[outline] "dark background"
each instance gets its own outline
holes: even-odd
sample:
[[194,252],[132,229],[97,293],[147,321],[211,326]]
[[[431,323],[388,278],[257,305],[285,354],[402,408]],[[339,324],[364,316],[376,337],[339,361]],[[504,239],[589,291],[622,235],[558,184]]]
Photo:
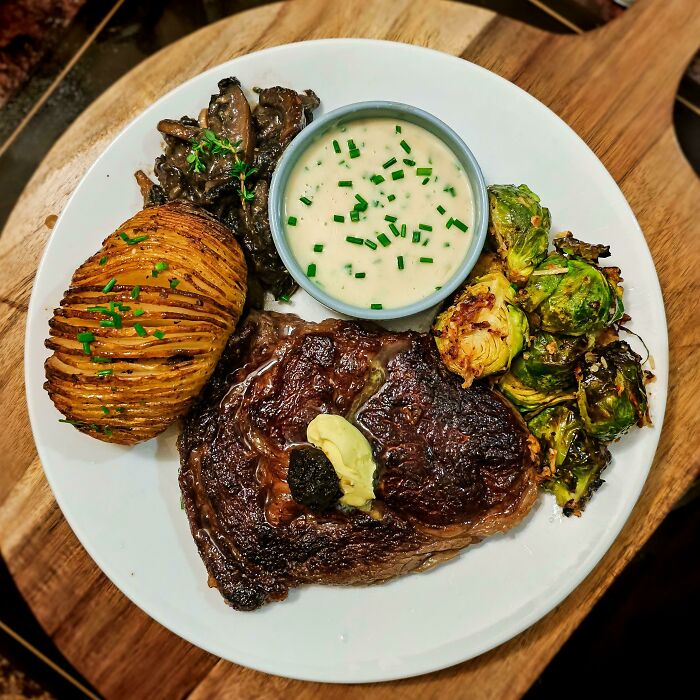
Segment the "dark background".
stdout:
[[[0,0],[0,230],[26,183],[48,149],[87,105],[144,58],[190,32],[228,15],[262,4],[265,0]],[[660,688],[666,697],[679,697],[695,686],[692,664],[698,644],[693,637],[698,619],[700,528],[700,488],[696,485],[673,511],[562,648],[527,695],[528,700],[560,696],[569,697],[648,695]],[[76,684],[84,684],[88,693],[95,693],[63,657],[35,621],[0,558],[0,700],[27,698],[80,698],[86,695]],[[483,6],[553,32],[569,33],[590,30],[624,12],[624,0],[472,0],[471,4]],[[700,60],[697,56],[679,87],[674,117],[679,142],[696,172],[700,172]]]

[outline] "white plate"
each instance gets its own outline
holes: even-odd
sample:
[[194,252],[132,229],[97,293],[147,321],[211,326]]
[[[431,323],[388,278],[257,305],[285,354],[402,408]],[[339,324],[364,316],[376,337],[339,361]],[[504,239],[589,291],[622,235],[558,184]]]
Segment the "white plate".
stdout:
[[[402,678],[446,667],[477,655],[509,639],[548,613],[583,580],[615,540],[638,497],[658,443],[666,397],[668,356],[664,308],[655,269],[640,228],[617,185],[583,141],[551,111],[514,85],[471,63],[427,49],[387,42],[343,39],[296,43],[237,58],[185,83],[150,107],[117,137],[88,172],[60,216],[41,262],[30,305],[26,343],[26,384],[31,421],[43,468],[65,517],[98,566],[139,607],[176,634],[223,658],[273,674],[328,682],[366,682]],[[656,383],[652,385],[653,429],[636,430],[612,447],[613,462],[604,475],[606,480],[582,518],[564,519],[551,497],[543,494],[530,516],[515,530],[468,549],[453,561],[427,573],[400,578],[382,586],[350,588],[312,586],[293,591],[287,600],[250,613],[232,611],[208,582],[180,504],[175,430],[131,449],[100,443],[57,421],[60,416],[42,389],[47,323],[75,268],[98,248],[103,238],[140,208],[140,196],[131,173],[152,164],[161,144],[155,125],[160,118],[197,114],[222,77],[236,75],[246,87],[281,84],[298,89],[313,88],[321,98],[323,112],[360,100],[395,100],[415,105],[436,114],[462,136],[480,162],[488,183],[528,183],[553,212],[553,230],[570,229],[587,241],[609,243],[625,279],[626,304],[655,361]],[[326,310],[300,291],[291,308],[313,321],[326,316]]]

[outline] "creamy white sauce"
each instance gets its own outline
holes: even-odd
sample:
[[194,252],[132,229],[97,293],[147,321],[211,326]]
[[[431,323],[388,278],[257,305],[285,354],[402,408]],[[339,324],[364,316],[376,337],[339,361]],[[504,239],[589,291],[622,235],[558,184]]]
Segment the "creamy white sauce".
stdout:
[[450,279],[464,258],[471,241],[473,224],[473,196],[468,178],[453,151],[437,137],[421,127],[401,120],[370,118],[355,121],[331,129],[310,145],[292,170],[285,193],[285,228],[292,252],[309,278],[331,296],[358,307],[393,308],[404,306],[426,297]]

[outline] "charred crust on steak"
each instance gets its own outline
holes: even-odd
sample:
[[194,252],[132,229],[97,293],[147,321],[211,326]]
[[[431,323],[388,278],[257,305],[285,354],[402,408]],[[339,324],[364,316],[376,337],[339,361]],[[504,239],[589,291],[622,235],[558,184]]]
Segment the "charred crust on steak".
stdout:
[[[512,528],[527,514],[537,497],[536,446],[515,410],[487,387],[475,384],[467,390],[441,363],[430,336],[414,332],[394,333],[355,322],[328,320],[316,325],[291,315],[252,312],[230,341],[215,373],[186,421],[178,443],[181,455],[180,484],[192,532],[211,579],[229,604],[242,611],[285,598],[289,588],[311,582],[342,585],[377,583],[411,571],[421,571],[453,557],[461,549],[489,535]],[[288,480],[289,452],[306,442],[306,426],[318,413],[334,413],[350,418],[369,440],[377,463],[377,496],[371,512],[337,508],[318,513],[294,500]]]

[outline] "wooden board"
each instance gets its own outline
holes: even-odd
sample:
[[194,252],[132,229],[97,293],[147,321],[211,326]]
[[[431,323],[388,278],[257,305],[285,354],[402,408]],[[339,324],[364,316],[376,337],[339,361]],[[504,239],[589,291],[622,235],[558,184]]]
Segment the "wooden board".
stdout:
[[59,212],[80,178],[113,137],[132,118],[169,89],[205,69],[243,53],[273,45],[322,37],[353,36],[383,38],[428,46],[472,60],[519,84],[553,109],[588,142],[621,185],[647,237],[663,287],[670,333],[671,371],[666,423],[650,478],[627,525],[605,558],[578,589],[550,615],[516,638],[489,653],[448,670],[401,682],[335,687],[334,698],[512,698],[523,693],[699,473],[695,437],[700,431],[694,400],[698,387],[698,364],[692,353],[700,340],[696,324],[700,238],[697,221],[700,184],[679,149],[672,127],[672,105],[679,78],[696,50],[700,29],[698,0],[638,0],[634,8],[608,26],[580,37],[552,35],[467,5],[429,0],[298,0],[267,6],[228,18],[191,35],[148,59],[108,90],[73,125],[48,154],[23,193],[0,240],[0,351],[4,369],[0,378],[1,450],[4,458],[0,472],[0,550],[33,611],[64,654],[108,698],[324,698],[331,686],[278,679],[224,662],[184,642],[148,618],[109,583],[80,546],[54,502],[37,459],[24,406],[22,360],[25,317],[34,273],[49,232],[44,219]]

